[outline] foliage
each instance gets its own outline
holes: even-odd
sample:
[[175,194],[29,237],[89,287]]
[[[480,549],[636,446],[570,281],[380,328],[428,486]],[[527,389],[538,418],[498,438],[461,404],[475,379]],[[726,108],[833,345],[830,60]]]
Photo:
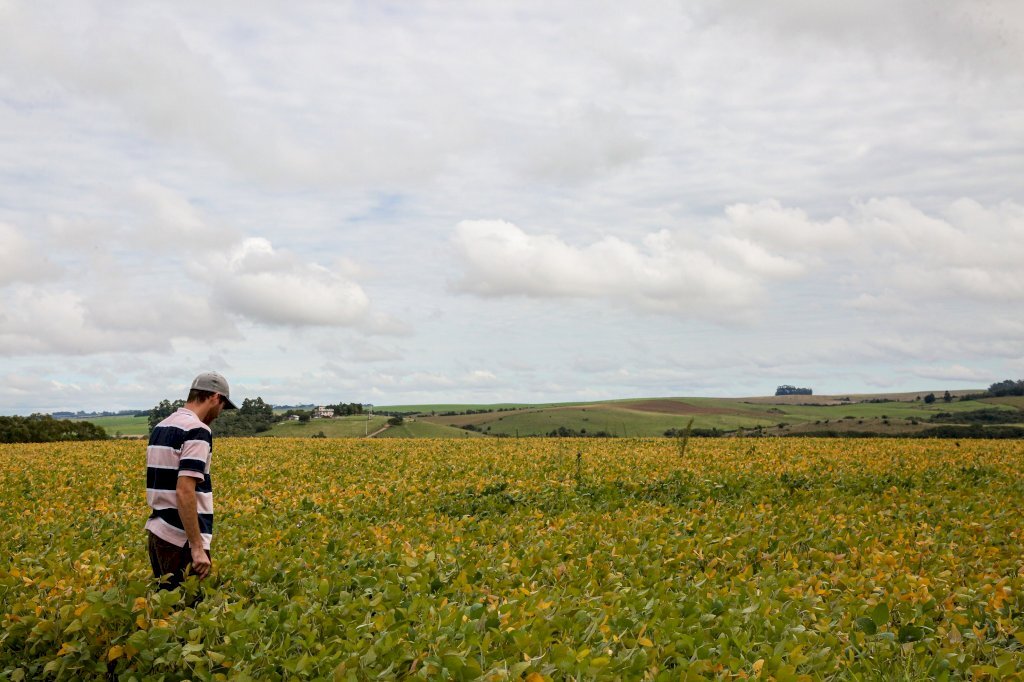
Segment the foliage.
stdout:
[[358,403],[348,403],[340,402],[337,404],[332,404],[323,406],[325,407],[333,409],[336,417],[360,414],[364,414],[364,408],[362,404]]
[[164,419],[185,405],[185,400],[181,399],[170,401],[165,399],[149,411],[148,416],[148,428],[150,432]]
[[791,395],[812,395],[814,391],[810,388],[798,387],[791,385],[781,385],[777,387],[775,394],[776,396]]
[[77,441],[106,439],[107,435],[103,428],[86,421],[58,420],[48,415],[34,414],[28,417],[14,416],[0,416],[0,443],[38,443],[60,441]]
[[929,421],[939,423],[970,424],[1011,424],[1024,422],[1024,415],[1019,411],[1012,411],[995,408],[983,408],[977,410],[953,413],[945,412],[938,413],[932,416]]
[[1019,505],[1024,485],[1024,442],[897,440],[690,439],[684,459],[671,439],[303,440],[230,439],[217,446],[212,466],[217,483],[218,525],[205,601],[186,608],[182,592],[155,593],[141,530],[139,443],[0,445],[0,552],[0,679],[125,680],[599,679],[1014,679],[1024,673],[1024,565]]
[[215,436],[250,436],[269,431],[275,422],[275,416],[271,405],[263,401],[260,396],[254,399],[246,398],[237,410],[224,410],[216,420],[212,423],[211,428]]
[[387,424],[393,426],[398,426],[403,424],[404,418],[400,415],[390,417],[387,421]]
[[1024,396],[1024,380],[1006,380],[990,385],[987,394],[992,397],[1011,396]]
[[600,438],[609,438],[614,436],[604,430],[600,430],[589,432],[584,428],[578,431],[564,426],[560,426],[545,434],[549,437],[558,438],[579,438],[583,437]]

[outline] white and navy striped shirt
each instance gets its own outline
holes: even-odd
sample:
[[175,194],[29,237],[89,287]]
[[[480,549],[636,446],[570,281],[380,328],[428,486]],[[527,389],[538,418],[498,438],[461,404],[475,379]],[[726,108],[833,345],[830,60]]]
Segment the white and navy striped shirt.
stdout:
[[197,478],[196,495],[198,518],[204,549],[210,550],[213,528],[213,500],[210,467],[212,455],[212,432],[191,410],[181,408],[157,425],[151,433],[147,453],[147,472],[146,476],[147,502],[153,510],[145,527],[160,538],[182,548],[188,541],[178,510],[176,492],[177,480],[181,475]]

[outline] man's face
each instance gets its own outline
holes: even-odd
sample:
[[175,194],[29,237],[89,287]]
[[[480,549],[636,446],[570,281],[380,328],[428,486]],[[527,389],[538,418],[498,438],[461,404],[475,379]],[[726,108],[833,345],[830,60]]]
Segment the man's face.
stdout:
[[224,408],[224,400],[222,396],[218,394],[214,394],[207,399],[207,414],[205,422],[208,425],[220,415]]

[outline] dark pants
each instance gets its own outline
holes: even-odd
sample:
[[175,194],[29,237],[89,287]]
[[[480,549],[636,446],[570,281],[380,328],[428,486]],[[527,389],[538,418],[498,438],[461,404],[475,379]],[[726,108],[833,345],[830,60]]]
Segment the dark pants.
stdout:
[[[151,532],[148,532],[148,550],[154,575],[160,582],[159,589],[172,590],[180,586],[184,579],[186,570],[192,565],[191,549],[187,543],[184,547],[179,547],[160,538]],[[206,553],[209,558],[211,553],[206,549]],[[160,579],[169,574],[167,578]]]

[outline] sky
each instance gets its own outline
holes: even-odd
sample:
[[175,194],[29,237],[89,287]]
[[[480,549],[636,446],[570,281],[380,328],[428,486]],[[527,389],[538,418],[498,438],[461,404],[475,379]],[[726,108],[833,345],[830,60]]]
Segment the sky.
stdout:
[[183,397],[196,373],[217,369],[229,379],[233,399],[260,397],[275,404],[360,402],[376,404],[538,402],[657,396],[756,396],[790,383],[824,394],[973,388],[1024,375],[1024,5],[1016,0],[865,0],[853,4],[795,0],[392,2],[63,2],[0,0],[0,414],[149,408],[163,398]]

